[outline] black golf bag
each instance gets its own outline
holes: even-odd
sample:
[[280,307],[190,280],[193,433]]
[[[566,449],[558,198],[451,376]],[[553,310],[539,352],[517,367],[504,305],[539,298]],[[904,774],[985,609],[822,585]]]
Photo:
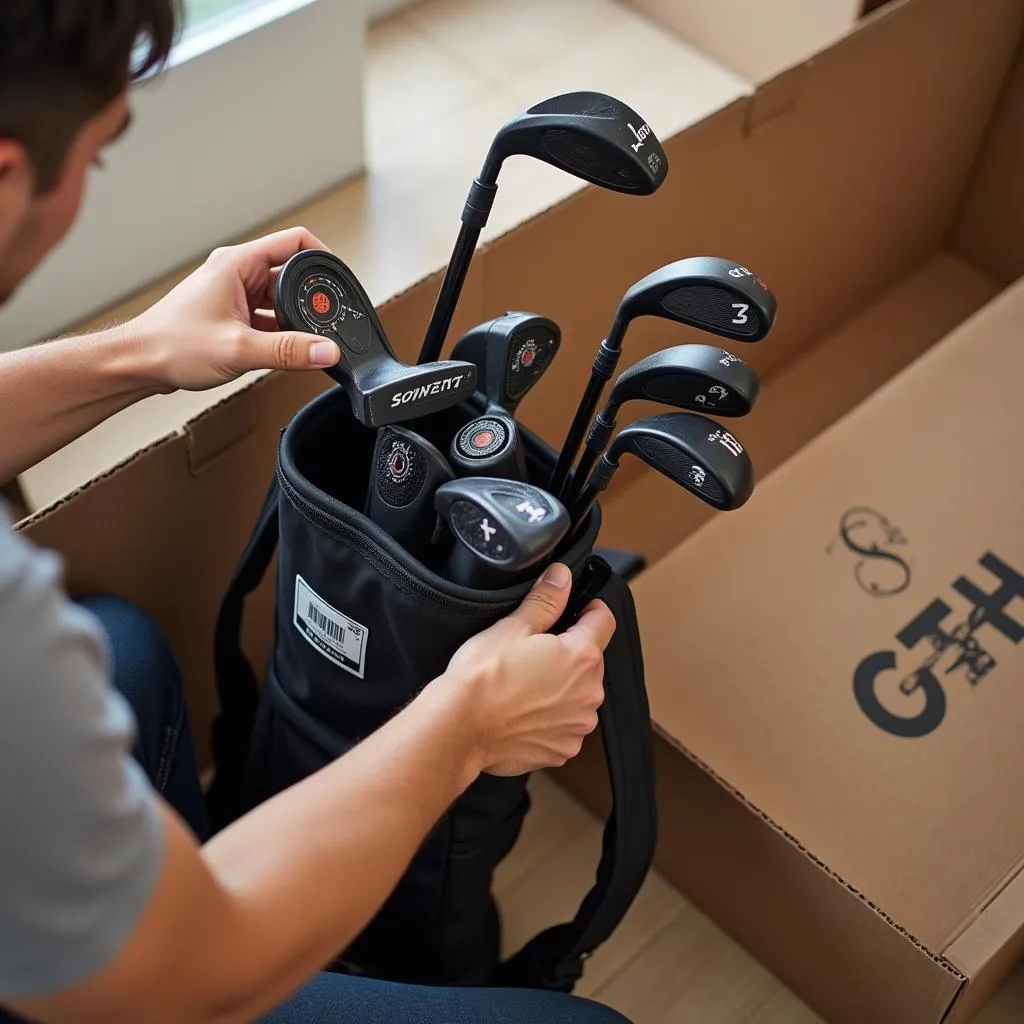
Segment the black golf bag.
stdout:
[[[468,590],[431,573],[363,514],[375,434],[354,419],[344,390],[333,387],[302,409],[282,433],[276,476],[222,606],[216,630],[215,659],[221,710],[212,734],[217,777],[210,793],[211,816],[217,828],[337,758],[392,717],[428,682],[442,673],[459,645],[517,607],[531,584],[492,592]],[[502,985],[571,990],[589,953],[608,938],[634,899],[652,861],[656,824],[650,723],[635,610],[628,587],[593,550],[601,512],[596,508],[564,559],[574,571],[574,596],[561,628],[598,594],[610,606],[619,624],[606,655],[606,700],[599,715],[614,800],[593,885],[572,922],[553,924],[504,965],[499,962],[499,916],[490,890],[494,868],[514,846],[529,806],[527,779],[481,776],[438,823],[381,912],[339,959],[335,967],[380,978],[427,984]],[[263,577],[278,550],[274,644],[262,689],[238,642],[245,599]],[[468,404],[415,425],[425,436],[441,444],[480,411]],[[543,485],[555,464],[553,450],[524,430],[530,479]]]

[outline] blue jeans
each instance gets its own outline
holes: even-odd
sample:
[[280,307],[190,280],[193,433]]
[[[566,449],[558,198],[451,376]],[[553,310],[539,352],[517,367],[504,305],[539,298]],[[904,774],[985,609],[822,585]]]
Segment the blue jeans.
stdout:
[[[475,988],[455,989],[415,987],[324,972],[262,1019],[261,1024],[499,1024],[630,1024],[621,1015],[607,1008],[579,998],[540,991]],[[82,601],[101,621],[109,637],[113,658],[114,683],[132,706],[138,722],[138,740],[134,753],[155,787],[201,838],[207,835],[204,805],[196,770],[194,752],[180,677],[172,652],[155,623],[131,603],[115,598],[97,597]]]

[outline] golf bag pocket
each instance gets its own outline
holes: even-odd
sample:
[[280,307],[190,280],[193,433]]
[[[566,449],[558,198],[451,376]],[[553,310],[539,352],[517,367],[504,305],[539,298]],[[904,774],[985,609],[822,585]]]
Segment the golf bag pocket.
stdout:
[[[444,670],[462,644],[518,607],[533,581],[498,591],[475,591],[451,583],[416,560],[362,513],[375,435],[353,418],[346,394],[340,388],[328,390],[300,411],[281,435],[276,475],[221,609],[214,643],[220,710],[212,735],[216,775],[209,797],[210,816],[216,829],[327,765],[386,723]],[[499,922],[490,887],[494,869],[514,845],[529,807],[526,777],[508,779],[482,775],[437,824],[378,916],[338,959],[344,969],[383,978],[418,983],[491,984],[499,979]],[[626,586],[596,572],[592,550],[600,522],[596,508],[561,560],[569,565],[577,582],[563,629],[597,591],[595,578],[620,621],[606,664],[619,664],[617,687],[631,706],[625,738],[638,782],[632,804],[644,803],[640,825],[620,819],[610,842],[622,853],[625,826],[637,832],[631,867],[613,893],[617,916],[608,913],[608,900],[587,897],[603,912],[592,916],[520,962],[518,984],[570,989],[590,949],[605,938],[629,904],[649,865],[653,841],[653,789],[649,731],[635,618]],[[277,551],[274,641],[262,688],[239,643],[244,601],[266,572]],[[527,434],[528,460],[539,473],[550,472],[555,454]]]

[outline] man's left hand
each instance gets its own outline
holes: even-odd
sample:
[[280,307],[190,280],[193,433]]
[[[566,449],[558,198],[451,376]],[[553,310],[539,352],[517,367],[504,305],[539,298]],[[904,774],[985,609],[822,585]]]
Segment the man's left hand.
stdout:
[[299,250],[327,248],[304,228],[292,228],[244,244],[216,249],[206,262],[153,307],[122,327],[156,388],[168,392],[180,389],[198,391],[224,384],[251,370],[270,369],[293,370],[323,369],[337,363],[341,354],[335,342],[317,335],[281,330],[273,312],[275,283],[281,266]]

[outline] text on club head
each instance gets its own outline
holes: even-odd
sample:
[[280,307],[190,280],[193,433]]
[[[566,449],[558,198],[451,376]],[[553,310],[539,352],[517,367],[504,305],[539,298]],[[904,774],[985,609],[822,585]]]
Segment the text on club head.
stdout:
[[523,513],[528,517],[528,522],[532,524],[544,520],[548,512],[547,508],[541,505],[535,505],[527,499],[525,499],[515,506],[516,511]]
[[397,392],[392,396],[391,408],[397,408],[413,402],[420,401],[450,391],[459,389],[462,385],[465,376],[461,375],[446,378],[402,392]]
[[735,437],[728,432],[720,429],[706,436],[708,441],[720,444],[734,456],[739,456],[743,454],[744,450],[742,446]]
[[643,146],[646,140],[652,133],[650,127],[645,123],[638,129],[634,127],[631,123],[627,123],[627,126],[638,141],[630,146],[636,154]]

